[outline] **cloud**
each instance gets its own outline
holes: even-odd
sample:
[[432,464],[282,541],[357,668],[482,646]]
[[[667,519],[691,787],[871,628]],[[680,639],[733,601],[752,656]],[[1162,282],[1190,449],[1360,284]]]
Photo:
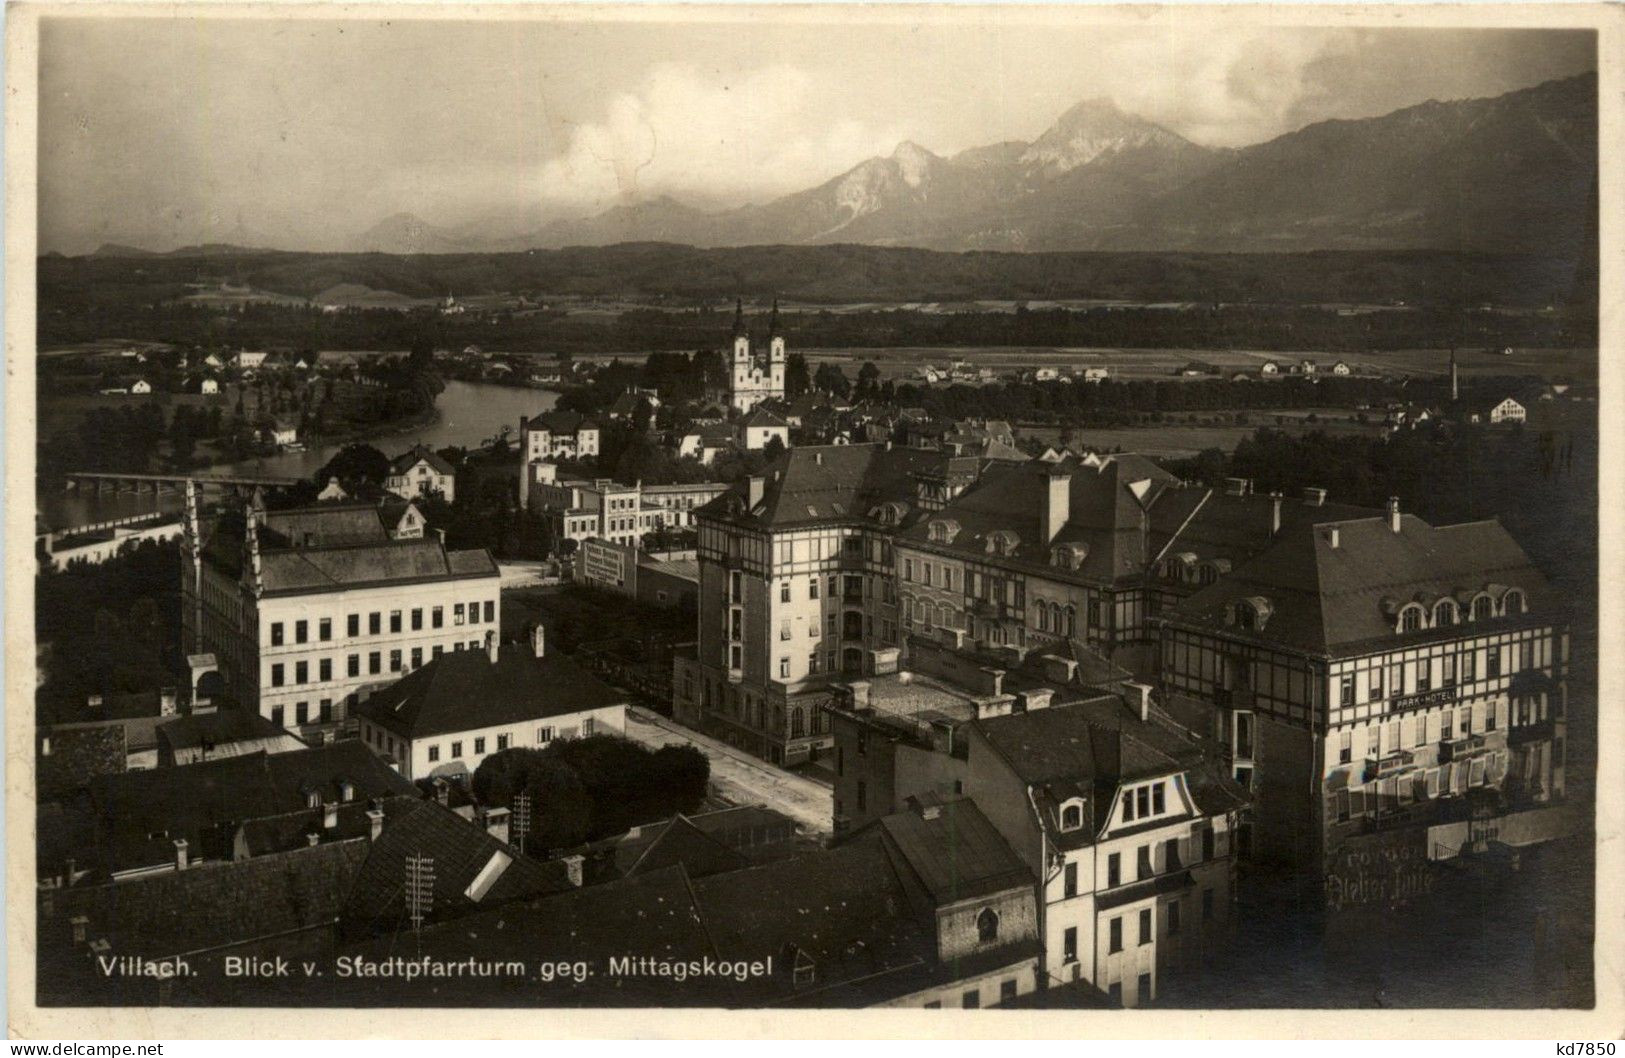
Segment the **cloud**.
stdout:
[[652,68],[637,89],[614,96],[601,119],[580,123],[559,120],[568,140],[561,154],[541,167],[538,192],[548,202],[597,209],[667,194],[689,197],[697,192],[714,201],[754,200],[798,189],[834,175],[869,156],[886,153],[906,135],[896,127],[875,128],[851,117],[833,120],[829,89],[797,66],[778,64],[726,76],[708,77],[694,64],[664,63]]

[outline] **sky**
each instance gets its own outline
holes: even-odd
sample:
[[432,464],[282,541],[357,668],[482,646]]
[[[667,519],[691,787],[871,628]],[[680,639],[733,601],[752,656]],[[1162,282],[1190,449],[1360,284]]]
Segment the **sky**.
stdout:
[[1257,143],[1323,119],[1372,117],[1424,101],[1489,96],[1596,68],[1590,32],[1436,29],[1268,28],[1156,21],[1136,24],[924,22],[921,8],[864,24],[777,21],[748,9],[707,22],[270,21],[245,18],[56,18],[40,27],[40,248],[82,254],[107,241],[160,249],[215,240],[288,249],[353,249],[359,235],[395,212],[489,236],[518,236],[551,219],[582,216],[666,193],[703,209],[736,206],[811,187],[909,139],[943,155],[1002,140],[1031,140],[1078,100],[1103,96],[1202,145],[1234,147]]

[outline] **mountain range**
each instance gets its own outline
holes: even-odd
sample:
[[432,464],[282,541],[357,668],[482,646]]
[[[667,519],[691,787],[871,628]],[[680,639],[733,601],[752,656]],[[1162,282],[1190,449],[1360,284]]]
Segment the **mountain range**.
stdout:
[[815,187],[759,204],[705,211],[668,196],[533,226],[515,218],[511,236],[488,219],[476,228],[438,227],[406,212],[388,217],[352,240],[355,250],[403,254],[491,252],[660,241],[704,247],[843,243],[945,250],[1275,252],[1424,249],[1573,256],[1594,231],[1591,220],[1597,176],[1597,79],[1587,74],[1483,99],[1423,103],[1372,119],[1323,121],[1248,148],[1206,148],[1101,98],[1079,102],[1032,142],[1005,141],[944,156],[909,141]]

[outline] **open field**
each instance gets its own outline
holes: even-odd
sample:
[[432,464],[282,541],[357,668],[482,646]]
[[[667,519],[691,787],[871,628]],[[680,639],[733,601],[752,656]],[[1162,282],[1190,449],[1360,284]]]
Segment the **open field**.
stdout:
[[[1369,423],[1358,423],[1354,413],[1344,409],[1299,409],[1284,411],[1253,411],[1246,414],[1246,422],[1234,422],[1235,412],[1211,412],[1170,421],[1155,426],[1096,429],[1071,428],[1071,446],[1130,451],[1154,457],[1185,458],[1214,447],[1228,451],[1263,426],[1295,433],[1320,431],[1332,434],[1364,434],[1376,437],[1383,432],[1381,412],[1368,412]],[[1033,437],[1048,445],[1060,445],[1062,426],[1016,425],[1017,438]],[[1309,422],[1308,415],[1314,414],[1317,421]]]

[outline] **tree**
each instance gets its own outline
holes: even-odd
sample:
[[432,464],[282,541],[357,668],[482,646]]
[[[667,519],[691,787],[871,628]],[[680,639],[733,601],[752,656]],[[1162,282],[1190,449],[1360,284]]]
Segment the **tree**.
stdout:
[[473,777],[473,793],[480,804],[511,808],[515,796],[524,792],[530,799],[530,827],[525,849],[532,854],[572,847],[586,841],[591,832],[594,809],[593,801],[575,769],[547,750],[515,748],[493,754],[480,763]]
[[840,368],[834,364],[826,363],[819,366],[814,377],[814,384],[819,390],[844,399],[851,393],[851,384]]
[[390,463],[388,458],[378,449],[368,444],[358,442],[344,445],[313,477],[318,487],[325,486],[329,479],[336,477],[347,490],[354,491],[354,487],[364,482],[374,485],[381,485],[389,473]]
[[860,399],[874,396],[877,391],[881,372],[873,361],[865,361],[859,370],[856,394]]
[[785,384],[787,399],[793,399],[806,393],[811,387],[811,381],[807,359],[803,353],[789,353],[786,363]]

